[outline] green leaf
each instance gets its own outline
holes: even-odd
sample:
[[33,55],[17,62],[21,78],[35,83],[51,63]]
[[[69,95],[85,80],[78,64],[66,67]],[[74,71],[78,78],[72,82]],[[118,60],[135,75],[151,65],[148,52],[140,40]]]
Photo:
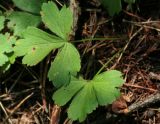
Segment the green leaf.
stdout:
[[118,84],[118,81],[120,86],[123,81],[123,79],[119,77],[123,76],[122,75],[120,71],[114,70],[110,70],[112,71],[107,71],[95,76],[93,79],[93,81],[109,81],[107,82]]
[[46,1],[47,0],[12,0],[17,7],[23,10],[33,13],[39,14],[39,11],[40,13],[42,3]]
[[0,16],[0,31],[4,28],[4,24],[5,18],[4,16]]
[[32,26],[37,27],[39,25],[40,21],[41,21],[40,16],[36,16],[25,12],[18,12],[14,11],[6,18],[10,20],[8,23],[8,27],[12,29],[13,29],[14,33],[14,35],[21,35],[24,30],[29,26]]
[[122,9],[121,0],[101,0],[102,4],[108,11],[110,16],[112,16],[119,13]]
[[0,34],[0,58],[1,62],[0,60],[0,66],[3,66],[7,61],[8,63],[9,59],[7,55],[8,54],[12,52],[13,52],[13,44],[14,44],[16,39],[12,36],[11,37],[8,33],[4,34],[6,35]]
[[62,38],[66,40],[68,40],[69,34],[71,31],[72,24],[73,22],[73,18],[71,10],[65,6],[63,6],[61,10],[58,9],[55,3],[51,2],[47,2],[49,3],[44,3],[42,6],[42,11],[41,16],[42,14],[42,20],[49,29],[57,35]]
[[0,58],[1,62],[0,60],[0,66],[4,65],[8,60],[8,57],[4,54],[0,53]]
[[7,33],[5,35],[1,34],[0,35],[0,45],[1,43],[0,48],[0,53],[9,53],[13,51],[13,47],[12,46],[15,42],[15,40],[16,42],[15,37],[11,36]]
[[93,86],[91,83],[86,83],[85,87],[78,93],[77,94],[75,98],[73,99],[71,104],[68,110],[68,117],[72,119],[73,120],[79,120],[80,122],[84,121],[87,116],[87,114],[91,113],[94,109],[95,110],[98,105],[98,101],[96,99],[96,95],[94,91]]
[[1,66],[0,67],[0,74],[2,71],[2,73],[6,72],[10,67],[12,63],[13,64],[15,61],[16,57],[14,53],[13,52],[11,53],[6,54],[6,57],[8,57],[6,62],[4,62],[6,63]]
[[68,116],[73,120],[79,120],[80,122],[84,121],[88,114],[90,113],[98,107],[98,105],[106,105],[111,103],[120,95],[120,91],[115,87],[117,87],[121,86],[123,82],[122,75],[119,71],[113,70],[105,72],[104,72],[94,77],[93,80],[87,81],[88,80],[78,79],[74,80],[72,79],[69,85],[65,86],[64,86],[58,90],[57,90],[53,96],[53,100],[59,105],[63,105],[65,104],[72,99],[71,103],[68,110]]
[[99,105],[104,105],[112,103],[120,94],[119,90],[114,87],[120,87],[124,81],[123,80],[121,77],[122,76],[121,72],[115,70],[111,70],[111,71],[104,72],[99,75],[95,76],[93,80],[93,84],[95,92],[96,92],[97,98]]
[[24,39],[21,39],[17,41],[15,45],[16,45],[14,49],[16,57],[17,56],[24,56],[22,62],[23,60],[23,64],[26,64],[32,66],[37,64],[38,63],[48,55],[52,50],[60,47],[63,46],[64,43],[63,42],[60,38],[53,35],[51,35],[37,28],[31,27],[30,27],[24,32],[23,37],[24,35]]
[[56,92],[53,96],[53,100],[54,100],[56,104],[63,106],[64,105],[70,100],[71,100],[72,97],[86,84],[81,82],[82,81],[77,80],[77,79],[73,81],[73,77],[72,79],[72,81],[73,82],[69,83],[69,85],[61,87],[60,89],[56,91]]
[[54,86],[58,88],[58,87],[62,87],[61,86],[69,83],[70,81],[71,74],[72,75],[76,76],[80,69],[80,57],[79,53],[75,47],[70,43],[68,43],[66,42],[63,48],[60,50],[55,59],[52,63],[48,74],[49,79],[53,82]]

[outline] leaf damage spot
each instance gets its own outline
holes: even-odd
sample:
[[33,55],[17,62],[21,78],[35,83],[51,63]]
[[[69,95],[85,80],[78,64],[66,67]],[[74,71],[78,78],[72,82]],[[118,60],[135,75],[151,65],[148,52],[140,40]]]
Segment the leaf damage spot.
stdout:
[[33,53],[36,49],[36,47],[33,47],[32,50]]

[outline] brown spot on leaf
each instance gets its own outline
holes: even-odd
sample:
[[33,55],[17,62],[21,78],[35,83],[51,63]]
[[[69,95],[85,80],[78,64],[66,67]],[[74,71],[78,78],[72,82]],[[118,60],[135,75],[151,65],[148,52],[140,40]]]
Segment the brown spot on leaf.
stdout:
[[36,49],[34,46],[32,49],[33,53]]

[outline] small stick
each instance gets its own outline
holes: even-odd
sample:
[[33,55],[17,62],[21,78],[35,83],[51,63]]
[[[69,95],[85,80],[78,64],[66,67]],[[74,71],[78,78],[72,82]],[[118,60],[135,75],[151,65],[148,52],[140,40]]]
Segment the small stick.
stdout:
[[[0,102],[0,106],[7,117],[8,117],[7,111],[5,109],[2,103],[3,102]],[[10,118],[8,118],[8,122],[11,124],[12,124],[12,122]]]
[[124,86],[137,88],[147,90],[154,92],[158,91],[157,90],[150,88],[148,88],[138,85],[129,84],[125,83]]
[[120,55],[119,56],[119,57],[116,62],[110,69],[114,69],[116,66],[120,61],[124,53],[128,47],[130,43],[135,36],[137,36],[137,34],[139,34],[143,29],[143,27],[142,27],[138,29],[139,30],[135,32],[129,39],[127,43],[124,47]]
[[47,57],[44,68],[43,69],[43,64],[41,67],[41,75],[40,82],[41,88],[41,92],[43,107],[43,111],[44,109],[47,113],[48,112],[47,107],[46,97],[45,93],[45,89],[47,76],[49,63],[51,58],[51,52]]
[[12,111],[11,109],[11,114],[10,112],[9,116],[6,117],[5,120],[8,120],[11,115],[18,109],[21,105],[33,95],[33,93],[30,94],[21,101]]
[[160,82],[160,74],[157,74],[153,72],[151,72],[150,71],[149,76],[151,79],[159,80]]
[[50,124],[59,124],[60,119],[61,107],[57,105],[54,105],[52,109],[51,120],[50,119]]
[[80,9],[78,0],[70,0],[70,5],[69,6],[73,14],[73,21],[72,30],[70,34],[70,40],[74,40],[75,36],[75,33],[78,27],[77,26],[78,21],[79,17],[79,16],[81,13],[81,9]]
[[160,101],[160,92],[158,92],[156,93],[151,95],[146,98],[145,100],[134,103],[128,107],[128,108],[123,110],[124,113],[127,114],[140,109],[141,108],[143,108],[149,105]]

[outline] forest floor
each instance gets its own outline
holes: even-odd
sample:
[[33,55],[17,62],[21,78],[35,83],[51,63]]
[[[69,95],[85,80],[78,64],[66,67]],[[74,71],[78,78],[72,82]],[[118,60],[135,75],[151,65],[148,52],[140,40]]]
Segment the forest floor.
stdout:
[[[81,9],[81,13],[78,24],[78,29],[76,32],[76,39],[80,39],[98,37],[113,37],[116,39],[91,41],[83,43],[77,43],[76,45],[82,57],[82,67],[81,72],[84,76],[85,79],[91,79],[96,72],[103,66],[105,65],[104,70],[116,69],[122,72],[125,82],[121,89],[121,97],[114,101],[112,105],[100,107],[87,117],[86,121],[82,124],[156,124],[160,124],[160,63],[160,2],[157,0],[151,0],[141,1],[133,5],[133,11],[127,11],[127,5],[124,5],[122,12],[112,18],[107,14],[106,10],[93,4],[93,3],[82,0],[80,4]],[[51,97],[54,90],[52,83],[47,80],[45,90],[45,97],[42,98],[42,93],[41,86],[36,76],[41,74],[41,65],[37,65],[36,67],[27,67],[18,63],[12,66],[10,71],[5,74],[0,80],[2,82],[0,96],[0,112],[2,124],[8,123],[13,124],[52,124],[56,124],[56,122],[62,124],[78,124],[78,122],[73,122],[67,118],[66,107],[61,108],[54,104]]]

